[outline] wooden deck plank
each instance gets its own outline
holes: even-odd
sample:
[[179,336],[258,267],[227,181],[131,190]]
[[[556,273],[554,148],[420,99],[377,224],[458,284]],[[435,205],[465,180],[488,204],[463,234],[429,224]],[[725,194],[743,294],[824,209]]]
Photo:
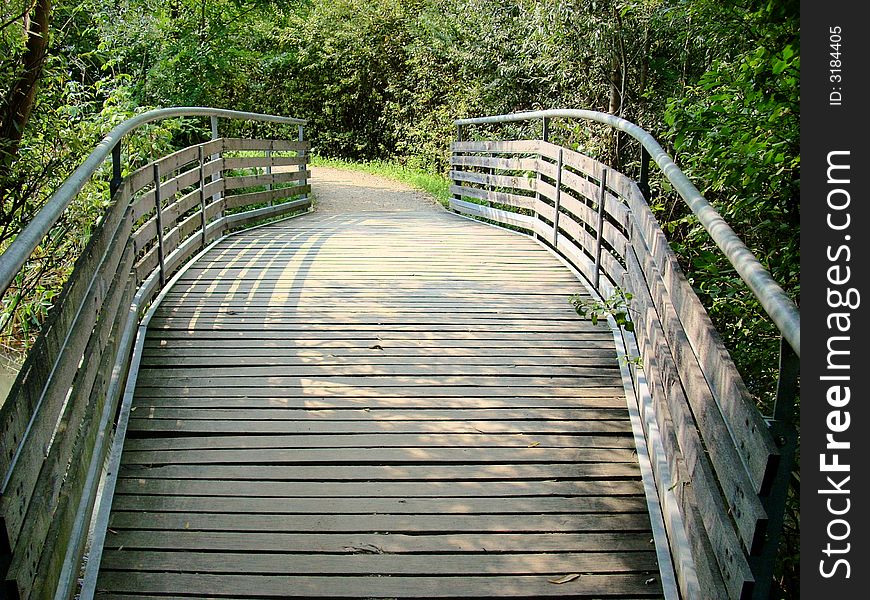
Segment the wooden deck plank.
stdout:
[[207,594],[218,588],[225,594],[259,596],[298,597],[341,597],[358,598],[362,589],[367,596],[410,598],[504,596],[534,597],[549,596],[596,597],[655,596],[655,587],[645,583],[647,574],[594,574],[582,576],[564,585],[553,585],[554,577],[542,576],[418,577],[369,577],[336,576],[328,577],[257,575],[151,573],[145,572],[110,572],[105,574],[98,591],[125,591],[170,594]]
[[579,468],[578,463],[599,463],[605,466],[612,466],[622,462],[635,463],[635,457],[631,449],[563,448],[525,447],[527,448],[368,448],[363,452],[355,448],[277,449],[199,450],[128,451],[123,458],[123,464],[153,465],[158,464],[201,464],[218,463],[271,464],[337,463],[348,464],[418,464],[441,463],[464,464],[505,463],[549,463],[563,462]]
[[389,497],[398,498],[421,497],[441,497],[562,496],[582,496],[608,494],[620,495],[642,493],[642,487],[639,481],[622,479],[602,479],[563,481],[526,481],[520,480],[498,481],[359,482],[326,482],[238,481],[169,479],[122,478],[117,483],[117,492],[124,494],[173,495],[188,496],[229,496],[263,498],[318,497],[328,498],[337,497]]
[[461,447],[480,448],[484,447],[513,448],[539,447],[544,448],[579,448],[586,447],[635,449],[634,441],[629,435],[575,435],[510,433],[506,434],[482,434],[475,432],[470,434],[383,434],[313,435],[236,435],[182,436],[132,438],[126,440],[125,449],[129,451],[179,449],[284,448],[334,448],[409,447],[414,448],[447,447],[454,448]]
[[[314,215],[226,238],[183,275],[154,314],[146,339],[98,582],[99,597],[490,597],[661,597],[654,547],[611,330],[578,317],[567,300],[582,286],[564,266],[531,240],[442,213]],[[582,576],[560,585],[551,582],[575,571]]]
[[145,410],[151,407],[170,407],[178,409],[192,407],[215,409],[232,408],[274,408],[339,409],[428,409],[433,406],[460,409],[520,409],[525,408],[558,409],[621,408],[620,404],[624,404],[624,399],[610,396],[580,395],[560,397],[519,396],[497,397],[453,397],[449,396],[431,397],[422,396],[408,397],[392,397],[386,396],[317,398],[313,397],[254,397],[214,396],[197,398],[181,397],[163,397],[141,396],[137,404],[137,410]]
[[597,420],[601,419],[620,420],[625,418],[625,410],[618,408],[566,408],[562,409],[546,408],[536,408],[533,413],[527,409],[486,409],[467,407],[454,407],[449,410],[436,408],[414,409],[371,407],[352,409],[297,407],[288,406],[267,408],[256,408],[247,406],[237,409],[157,407],[140,408],[134,417],[156,419],[229,420],[234,419],[257,420],[289,420],[372,421],[469,420]]
[[559,575],[570,572],[609,573],[652,571],[657,569],[654,552],[632,552],[629,562],[621,553],[502,554],[478,556],[473,563],[466,556],[453,554],[395,556],[382,554],[338,555],[322,555],[316,556],[277,553],[252,556],[240,553],[166,552],[137,550],[133,551],[110,552],[104,559],[106,569],[165,572],[262,573],[271,574],[302,573],[322,575],[342,574],[419,575],[469,575],[494,574],[509,575],[548,574]]
[[298,533],[312,533],[371,532],[388,531],[392,534],[401,533],[484,532],[503,533],[538,532],[547,533],[645,531],[648,526],[648,516],[643,513],[548,515],[526,515],[521,520],[513,516],[497,515],[371,515],[361,518],[357,515],[268,515],[258,514],[130,512],[115,510],[108,526],[115,531],[144,528],[148,531],[196,531]]
[[236,514],[264,513],[273,514],[305,514],[318,515],[333,514],[356,515],[383,514],[393,515],[402,514],[455,514],[478,515],[511,514],[515,515],[534,514],[562,514],[642,512],[646,510],[645,498],[640,495],[626,495],[570,497],[559,496],[545,497],[499,497],[497,501],[490,497],[436,498],[331,498],[326,502],[321,498],[259,498],[135,495],[124,494],[115,497],[114,508],[121,511],[166,512],[220,512]]
[[299,421],[224,420],[163,420],[130,418],[129,431],[136,433],[190,434],[190,433],[223,435],[244,432],[251,434],[293,434],[308,433],[312,434],[389,433],[519,433],[531,434],[542,433],[556,433],[593,434],[622,433],[629,425],[628,420],[556,421],[411,421],[404,422],[340,421],[329,422]]
[[395,533],[321,533],[217,532],[179,531],[170,536],[164,531],[132,530],[120,530],[106,538],[106,548],[188,550],[284,552],[320,554],[380,554],[457,553],[550,552],[647,551],[652,548],[649,535],[641,532],[531,533],[437,533],[418,535]]

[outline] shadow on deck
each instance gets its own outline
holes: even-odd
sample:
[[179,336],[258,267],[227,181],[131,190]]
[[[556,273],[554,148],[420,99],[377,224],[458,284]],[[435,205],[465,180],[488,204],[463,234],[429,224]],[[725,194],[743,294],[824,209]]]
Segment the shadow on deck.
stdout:
[[372,212],[341,215],[310,215],[230,236],[185,271],[152,317],[146,338],[97,586],[98,598],[132,594],[207,597],[325,596],[380,597],[580,596],[661,597],[662,589],[613,333],[608,326],[580,319],[567,301],[582,285],[569,270],[535,241],[449,214]]

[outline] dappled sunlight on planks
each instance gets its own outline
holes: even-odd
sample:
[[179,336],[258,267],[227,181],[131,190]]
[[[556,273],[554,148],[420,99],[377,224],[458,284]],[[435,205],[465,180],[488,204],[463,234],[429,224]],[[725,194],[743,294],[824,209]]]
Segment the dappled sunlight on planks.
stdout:
[[[370,597],[585,596],[661,597],[649,520],[611,330],[578,317],[567,300],[582,287],[570,272],[533,241],[442,213],[378,213],[313,215],[239,235],[217,246],[170,291],[150,323],[117,486],[99,587],[112,595],[131,593],[181,597],[218,594],[245,597],[274,595]],[[583,575],[557,586],[552,581],[576,571]]]

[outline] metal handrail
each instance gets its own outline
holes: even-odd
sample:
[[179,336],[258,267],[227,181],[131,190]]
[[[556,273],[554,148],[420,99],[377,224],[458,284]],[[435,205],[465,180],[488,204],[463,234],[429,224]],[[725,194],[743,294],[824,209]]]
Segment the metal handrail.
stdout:
[[113,128],[84,161],[64,182],[47,201],[45,205],[24,229],[19,233],[0,258],[0,298],[6,291],[31,254],[89,179],[118,145],[126,134],[149,122],[174,117],[205,116],[272,122],[285,124],[306,125],[307,121],[303,119],[207,107],[177,107],[150,110],[127,120]]
[[589,120],[605,124],[628,134],[639,141],[695,215],[741,277],[798,357],[800,356],[800,314],[797,306],[727,223],[679,168],[651,134],[637,125],[614,115],[596,111],[577,109],[552,109],[455,120],[456,126],[504,123],[537,119],[566,118]]

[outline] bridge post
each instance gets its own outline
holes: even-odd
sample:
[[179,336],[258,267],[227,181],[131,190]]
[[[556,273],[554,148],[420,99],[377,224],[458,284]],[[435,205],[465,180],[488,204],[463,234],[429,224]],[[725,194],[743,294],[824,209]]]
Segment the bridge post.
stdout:
[[[269,144],[270,148],[265,151],[265,155],[268,161],[266,168],[266,174],[271,176],[272,172],[272,151],[273,143],[271,140]],[[273,185],[270,183],[266,185],[266,190],[270,192],[273,188]],[[268,203],[269,207],[273,205],[273,201],[270,199]]]
[[[542,117],[542,132],[541,139],[544,143],[549,142],[549,117]],[[538,167],[536,177],[536,188],[542,183],[541,169]],[[537,203],[541,201],[541,197],[540,192],[536,190],[535,195],[535,204],[537,208]],[[535,207],[534,214],[535,221],[539,219],[539,213]],[[532,235],[534,239],[538,239],[538,233],[533,230]],[[543,155],[538,153],[538,162],[543,161]]]
[[[463,129],[461,125],[456,125],[456,141],[459,142],[463,141]],[[451,169],[455,171],[461,171],[462,167],[459,165],[451,165]],[[461,200],[461,194],[455,192],[451,197],[456,200]],[[451,183],[454,183],[454,181],[451,176]],[[453,154],[451,151],[451,155]]]
[[600,280],[600,268],[603,232],[604,207],[606,198],[607,170],[603,168],[602,171],[598,197],[596,237],[595,259],[594,266],[594,279],[593,286],[597,292]]
[[[215,115],[210,117],[211,125],[211,139],[215,140],[219,139],[218,124],[218,119]],[[219,169],[216,173],[212,175],[211,180],[213,182],[220,180],[222,177],[222,170]],[[218,192],[212,196],[212,202],[216,202],[222,199],[222,192]],[[210,160],[217,160],[221,158],[221,153],[210,155]],[[224,211],[220,209],[219,216],[223,216]]]
[[207,244],[207,227],[206,204],[204,188],[205,187],[204,164],[205,157],[202,146],[199,146],[198,151],[198,158],[199,194],[201,214],[201,225],[202,247],[205,248]]
[[[304,126],[299,124],[297,136],[298,142],[302,143],[304,140]],[[308,154],[304,150],[300,149],[298,153],[299,157],[305,158]],[[306,170],[307,164],[303,162],[303,163],[299,165],[299,171],[303,172]],[[307,178],[303,175],[299,183],[303,186],[307,185]],[[303,193],[302,199],[307,199],[308,195]]]
[[115,194],[120,187],[122,181],[121,168],[121,141],[119,140],[112,149],[112,177],[110,183],[110,199],[114,197]]
[[641,146],[640,167],[640,174],[638,184],[640,190],[646,200],[649,201],[650,192],[649,181],[649,165],[651,157],[645,147]]
[[560,145],[558,153],[556,180],[556,190],[554,202],[555,212],[553,224],[553,228],[554,230],[552,243],[554,248],[558,248],[559,227],[562,179],[563,159],[563,149]]
[[156,212],[156,225],[157,231],[159,270],[159,278],[161,287],[165,286],[164,236],[162,218],[162,211],[160,189],[160,172],[159,163],[155,162],[153,166],[154,186],[155,184],[154,197]]
[[785,509],[791,484],[793,464],[798,440],[798,433],[794,425],[795,400],[799,393],[799,384],[798,380],[800,368],[799,360],[794,351],[785,339],[781,337],[780,350],[779,375],[772,416],[766,419],[771,434],[779,450],[779,459],[776,471],[766,491],[762,491],[761,499],[768,518],[764,541],[761,550],[757,555],[750,557],[750,562],[755,579],[753,594],[754,600],[765,600],[769,599],[785,516]]

